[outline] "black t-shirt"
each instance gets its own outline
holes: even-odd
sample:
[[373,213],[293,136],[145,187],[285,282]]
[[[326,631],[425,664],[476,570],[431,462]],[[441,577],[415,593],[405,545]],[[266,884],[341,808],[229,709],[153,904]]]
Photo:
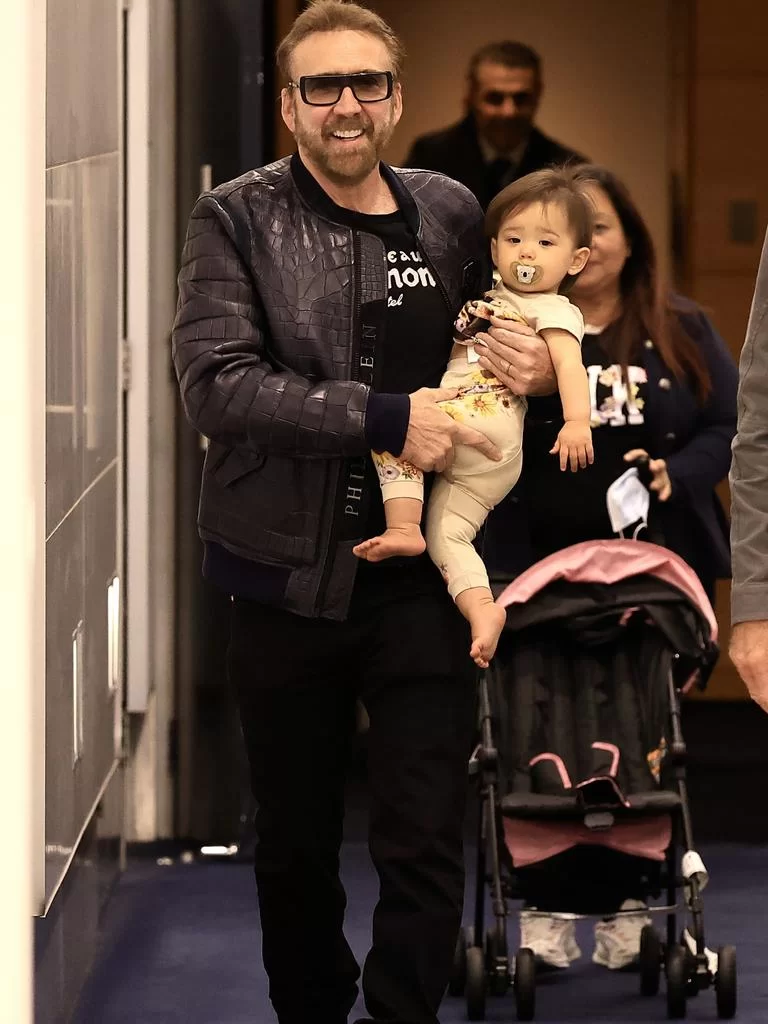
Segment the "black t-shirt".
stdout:
[[530,401],[524,432],[524,489],[533,546],[537,559],[576,542],[614,537],[607,510],[606,493],[609,486],[629,468],[622,456],[632,448],[649,448],[644,410],[647,394],[647,373],[641,365],[629,365],[629,388],[623,381],[621,367],[612,362],[606,351],[610,328],[601,333],[584,333],[582,355],[590,383],[592,433],[595,457],[593,465],[584,470],[560,472],[558,457],[548,454],[563,423],[560,397],[555,395]]
[[409,393],[423,386],[438,386],[450,354],[453,319],[434,273],[428,265],[417,239],[409,229],[401,212],[382,215],[367,215],[336,207],[338,219],[349,226],[379,237],[385,247],[388,294],[384,336],[377,350],[374,385],[376,391],[388,393]]
[[[437,387],[445,370],[451,349],[453,318],[434,273],[429,267],[416,239],[400,212],[383,215],[367,215],[337,208],[336,215],[345,224],[379,237],[384,244],[387,273],[387,304],[383,336],[376,350],[374,378],[374,390],[385,393],[410,393],[422,387]],[[395,559],[382,563],[362,562],[358,573],[361,584],[373,577],[383,582],[384,576],[390,576],[405,584],[406,578],[426,572],[432,577],[433,569],[427,555],[417,559]],[[368,512],[362,533],[364,537],[376,536],[385,529],[384,509],[376,470],[371,458],[367,464]],[[427,476],[425,498],[431,481]]]

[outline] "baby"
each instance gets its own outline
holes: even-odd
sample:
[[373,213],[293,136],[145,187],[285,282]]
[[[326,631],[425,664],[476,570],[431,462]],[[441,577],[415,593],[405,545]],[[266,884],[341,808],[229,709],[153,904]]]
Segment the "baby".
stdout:
[[490,316],[529,324],[546,342],[556,374],[565,421],[551,453],[559,456],[561,469],[584,467],[593,461],[588,378],[582,363],[580,346],[585,326],[580,312],[561,292],[586,265],[592,231],[592,210],[584,188],[566,168],[531,173],[508,186],[492,201],[486,216],[486,229],[491,238],[491,252],[500,280],[484,298],[466,303],[456,322],[453,350],[441,386],[460,390],[456,398],[438,404],[447,414],[485,434],[503,452],[501,461],[493,462],[470,446],[457,445],[451,467],[435,478],[427,511],[425,543],[420,527],[423,501],[423,475],[415,467],[386,453],[372,452],[381,484],[387,528],[382,535],[363,542],[353,549],[357,556],[374,562],[397,555],[419,555],[426,548],[443,575],[453,600],[470,624],[472,639],[470,654],[478,666],[486,668],[494,654],[506,615],[494,602],[485,567],[473,543],[489,512],[515,485],[521,472],[524,400],[478,366],[476,332],[488,329]]

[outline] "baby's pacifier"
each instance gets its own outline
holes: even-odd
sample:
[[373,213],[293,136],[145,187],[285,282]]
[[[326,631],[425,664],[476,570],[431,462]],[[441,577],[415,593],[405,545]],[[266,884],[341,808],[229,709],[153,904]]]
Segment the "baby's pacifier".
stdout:
[[540,279],[542,275],[542,270],[540,266],[515,261],[512,265],[512,271],[518,284],[527,285],[532,285],[537,283]]

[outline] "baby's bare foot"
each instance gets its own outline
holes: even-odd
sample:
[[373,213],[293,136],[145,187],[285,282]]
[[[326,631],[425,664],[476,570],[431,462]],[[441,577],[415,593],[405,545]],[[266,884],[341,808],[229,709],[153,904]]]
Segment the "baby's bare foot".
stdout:
[[498,641],[506,621],[506,613],[504,609],[495,603],[487,603],[474,610],[470,620],[472,642],[470,656],[480,668],[487,668],[496,651]]
[[393,557],[415,557],[423,553],[426,547],[425,541],[419,526],[415,524],[409,524],[404,526],[387,528],[383,534],[362,542],[353,548],[353,554],[360,558],[373,562],[377,562]]

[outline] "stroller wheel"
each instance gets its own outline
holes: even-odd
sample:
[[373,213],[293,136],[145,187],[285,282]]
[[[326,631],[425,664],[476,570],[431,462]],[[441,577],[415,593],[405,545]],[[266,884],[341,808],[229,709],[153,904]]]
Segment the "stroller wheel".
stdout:
[[484,950],[480,947],[473,944],[466,949],[466,987],[465,991],[467,1003],[467,1016],[470,1021],[478,1021],[485,1019],[486,985]]
[[467,944],[468,946],[467,937],[465,932],[462,928],[457,937],[452,967],[449,980],[448,991],[451,996],[460,996],[464,994],[466,980]]
[[728,945],[718,948],[718,967],[715,979],[716,1001],[718,1017],[722,1019],[731,1019],[735,1016],[737,1005],[737,976],[736,951],[733,946]]
[[658,934],[652,925],[645,925],[641,932],[639,962],[641,995],[646,996],[654,996],[658,993],[661,973],[661,944]]
[[535,956],[532,950],[528,948],[520,948],[515,959],[514,980],[514,988],[518,1021],[531,1021],[535,1017],[536,967]]
[[688,979],[688,959],[685,951],[679,944],[668,947],[666,954],[667,1004],[668,1018],[673,1019],[681,1019],[686,1016]]
[[492,927],[486,931],[485,944],[485,950],[486,970],[491,994],[495,996],[501,996],[505,995],[510,985],[511,980],[509,971],[506,935],[503,924]]

